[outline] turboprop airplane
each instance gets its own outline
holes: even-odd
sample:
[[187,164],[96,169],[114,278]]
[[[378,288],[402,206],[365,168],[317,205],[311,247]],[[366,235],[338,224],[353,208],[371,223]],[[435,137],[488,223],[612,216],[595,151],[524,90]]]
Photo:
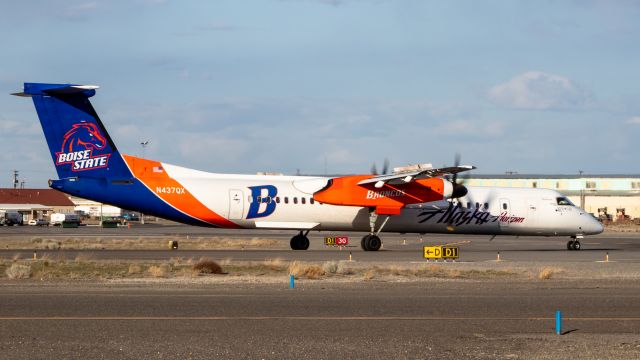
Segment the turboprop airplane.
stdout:
[[458,174],[475,168],[456,164],[451,167],[435,168],[427,164],[394,169],[393,173],[378,175],[367,174],[333,177],[217,174],[195,170],[120,153],[88,99],[96,94],[97,86],[64,84],[25,83],[23,92],[14,95],[31,97],[37,111],[59,179],[49,181],[50,187],[69,194],[192,225],[244,229],[287,229],[298,233],[289,240],[293,250],[306,250],[309,246],[308,232],[313,231],[368,231],[361,241],[361,247],[367,251],[378,251],[382,245],[381,232],[559,236],[570,237],[567,249],[580,250],[580,239],[586,235],[602,233],[604,227],[590,214],[574,205],[563,195],[553,190],[491,187],[467,187],[457,181]]

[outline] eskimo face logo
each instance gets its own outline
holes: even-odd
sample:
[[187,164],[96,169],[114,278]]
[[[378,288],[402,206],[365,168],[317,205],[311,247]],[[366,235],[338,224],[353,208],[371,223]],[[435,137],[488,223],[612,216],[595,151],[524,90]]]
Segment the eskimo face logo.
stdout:
[[94,156],[93,150],[103,150],[106,146],[107,142],[104,136],[100,132],[97,126],[92,123],[88,123],[84,121],[73,125],[71,129],[64,135],[63,139],[61,152],[56,152],[56,165],[72,164],[71,171],[82,171],[107,167],[110,154],[98,154]]

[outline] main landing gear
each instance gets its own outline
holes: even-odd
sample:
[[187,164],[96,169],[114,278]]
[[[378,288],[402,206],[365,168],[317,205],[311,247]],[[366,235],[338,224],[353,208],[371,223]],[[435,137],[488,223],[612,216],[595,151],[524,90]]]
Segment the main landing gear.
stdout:
[[388,215],[385,217],[380,227],[375,232],[375,224],[377,220],[377,214],[372,210],[369,215],[369,218],[371,230],[370,234],[364,236],[361,241],[361,246],[363,250],[368,251],[378,251],[382,246],[382,241],[378,235],[386,224],[390,216]]
[[581,249],[581,245],[579,239],[578,241],[578,237],[572,237],[572,240],[568,241],[567,244],[567,250],[576,250],[576,251]]
[[298,235],[293,236],[290,241],[290,245],[292,250],[306,250],[309,248],[310,242],[307,236],[309,232],[309,230],[305,231],[307,232],[300,231]]

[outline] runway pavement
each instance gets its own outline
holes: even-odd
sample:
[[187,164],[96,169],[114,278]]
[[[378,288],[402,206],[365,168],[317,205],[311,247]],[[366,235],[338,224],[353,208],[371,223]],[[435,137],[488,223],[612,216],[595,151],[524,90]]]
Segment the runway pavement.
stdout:
[[[492,240],[490,236],[427,234],[422,236],[415,234],[382,234],[383,250],[376,252],[363,252],[359,244],[363,233],[342,233],[314,232],[309,234],[311,245],[308,251],[290,251],[289,240],[293,232],[289,231],[239,230],[212,229],[178,225],[172,226],[160,226],[148,225],[129,228],[105,229],[97,227],[83,227],[75,229],[28,227],[0,227],[0,258],[11,258],[17,254],[23,258],[32,256],[33,249],[16,250],[3,244],[8,238],[24,238],[26,243],[37,236],[54,239],[61,244],[61,249],[37,250],[42,255],[75,257],[79,254],[90,254],[94,259],[165,260],[174,257],[194,258],[207,257],[218,259],[250,260],[255,261],[277,258],[288,260],[322,261],[347,259],[350,251],[355,261],[374,262],[422,261],[422,246],[448,244],[460,247],[460,261],[477,262],[494,260],[499,252],[502,260],[517,261],[562,262],[592,262],[604,259],[607,253],[611,259],[620,262],[640,262],[640,233],[606,233],[582,239],[582,251],[566,251],[567,237],[527,237],[499,236]],[[201,250],[182,247],[177,250],[170,250],[165,247],[141,250],[122,249],[114,250],[78,250],[64,243],[68,238],[84,238],[89,242],[103,238],[118,239],[132,239],[139,242],[164,237],[178,240],[195,239],[201,237],[216,237],[232,239],[268,239],[277,241],[273,246],[241,250],[240,246],[216,250]],[[350,246],[341,248],[323,246],[323,237],[345,235],[350,237]]]
[[[526,358],[637,359],[640,355],[640,285],[637,281],[497,282],[436,281],[425,284],[376,283],[336,284],[318,283],[311,280],[300,282],[296,289],[287,289],[286,285],[221,285],[202,287],[188,286],[105,284],[52,284],[48,285],[4,284],[0,289],[0,349],[3,358],[119,358],[142,359],[174,358],[323,359],[348,358],[375,359],[432,358]],[[563,335],[554,335],[554,312],[562,309],[565,317]]]
[[[346,358],[381,359],[423,358],[604,359],[640,359],[640,286],[638,268],[640,261],[640,242],[637,235],[612,233],[586,238],[581,251],[565,251],[565,238],[499,237],[492,241],[485,236],[425,235],[421,243],[418,235],[384,235],[384,252],[363,252],[357,244],[362,234],[348,234],[354,247],[341,250],[322,246],[322,236],[339,234],[311,233],[312,247],[307,251],[288,250],[289,231],[230,231],[179,226],[148,226],[116,229],[85,228],[75,229],[19,227],[0,228],[0,257],[7,259],[18,253],[29,259],[33,249],[7,249],[3,243],[19,237],[28,243],[35,237],[60,239],[61,250],[47,250],[50,255],[72,258],[82,253],[92,259],[165,260],[174,257],[207,257],[240,260],[343,260],[351,251],[356,263],[422,262],[422,245],[455,244],[462,250],[458,265],[492,270],[497,251],[502,257],[500,268],[561,264],[568,274],[547,281],[524,277],[475,280],[433,279],[405,282],[354,279],[350,282],[299,280],[295,289],[288,289],[288,278],[268,283],[258,280],[227,282],[187,282],[152,279],[60,282],[34,280],[0,280],[0,358],[22,359],[43,358],[203,359],[220,358],[276,359],[323,359]],[[166,236],[182,239],[214,236],[237,239],[265,238],[282,240],[267,248],[238,250],[73,250],[64,245],[67,239],[127,238],[143,241]],[[554,335],[554,311],[561,310],[565,318],[562,335]],[[612,263],[598,263],[608,252]]]

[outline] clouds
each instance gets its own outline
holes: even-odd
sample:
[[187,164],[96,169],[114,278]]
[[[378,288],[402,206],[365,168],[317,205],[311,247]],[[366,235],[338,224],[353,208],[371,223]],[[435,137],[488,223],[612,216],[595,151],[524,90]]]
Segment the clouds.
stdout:
[[640,125],[640,116],[636,116],[629,118],[627,121],[628,124]]
[[577,85],[573,81],[566,77],[538,71],[529,71],[516,76],[506,82],[493,86],[488,92],[488,98],[494,103],[500,106],[514,109],[529,110],[562,110],[581,109],[591,104],[593,96],[589,91]]

